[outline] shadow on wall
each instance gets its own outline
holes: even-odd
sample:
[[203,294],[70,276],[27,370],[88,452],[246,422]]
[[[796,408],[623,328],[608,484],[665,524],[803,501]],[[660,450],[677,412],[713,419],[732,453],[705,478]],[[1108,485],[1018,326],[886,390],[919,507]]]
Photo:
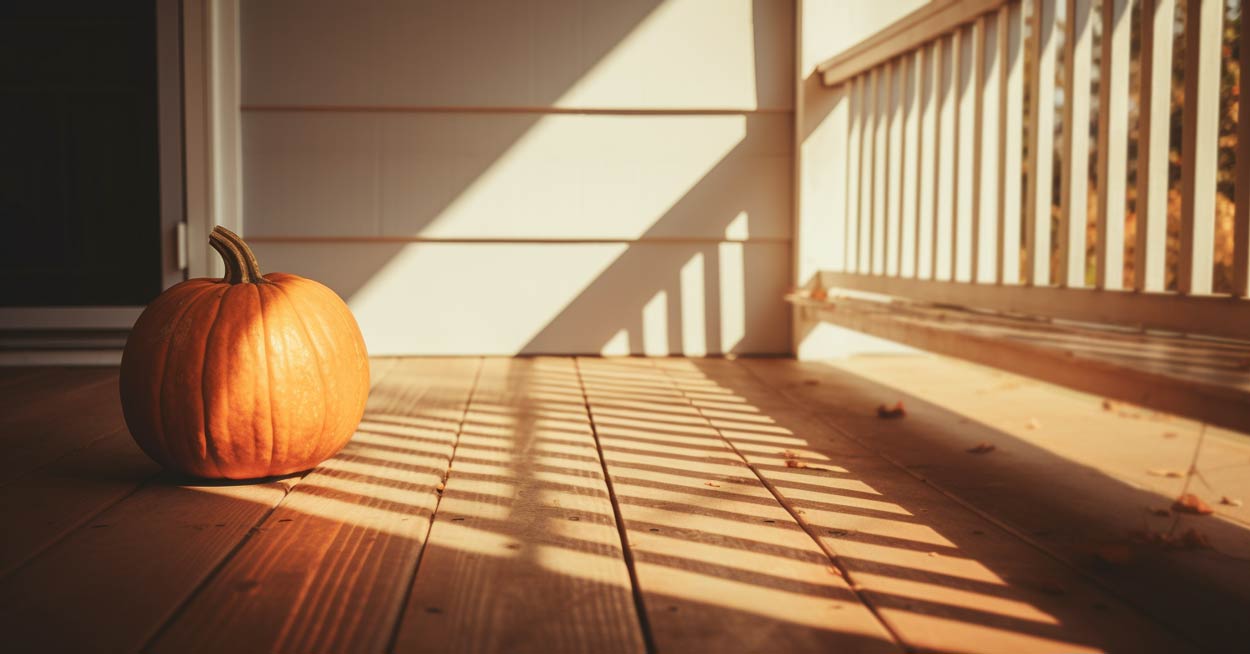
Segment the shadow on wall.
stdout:
[[[787,115],[749,112],[713,116],[716,121],[741,121],[741,138],[642,230],[597,212],[611,203],[614,189],[580,188],[555,174],[534,187],[505,190],[522,194],[517,204],[567,203],[570,194],[582,193],[580,219],[591,234],[604,229],[618,233],[607,238],[561,233],[534,236],[524,213],[511,221],[497,217],[515,210],[498,189],[499,173],[552,114],[482,111],[449,113],[282,111],[281,92],[269,94],[262,82],[277,71],[264,69],[244,81],[245,212],[249,235],[267,268],[306,274],[330,285],[353,305],[373,353],[580,353],[643,354],[779,353],[789,350],[789,312],[780,297],[790,282],[789,233],[741,242],[765,218],[788,226],[790,209],[789,154],[792,139]],[[351,86],[351,67],[373,65],[410,26],[399,20],[373,43],[351,38],[357,17],[344,26],[332,20],[311,21],[336,26],[335,34],[321,35],[322,61],[300,62],[308,77],[329,76],[349,90],[329,101],[304,80],[293,83],[301,105],[377,104],[379,97],[394,97],[396,106],[482,106],[490,84],[509,84],[496,73],[465,70],[455,93],[436,96],[415,87],[410,94]],[[582,31],[581,58],[556,51],[548,57],[564,58],[525,90],[532,106],[553,107],[666,4],[664,0],[643,0],[595,8],[594,29]],[[244,55],[272,64],[296,56],[264,52],[265,33],[276,28],[276,10],[244,6]],[[764,52],[760,25],[776,18],[767,0],[753,2],[755,95],[779,84],[772,55]],[[468,224],[469,237],[437,222],[485,198],[489,225]],[[566,33],[556,20],[530,20],[531,41],[557,51]],[[474,61],[482,43],[431,44],[443,58]],[[469,120],[473,130],[412,129],[416,121]],[[401,179],[387,168],[387,157],[423,156]],[[562,162],[556,172],[618,160],[610,150],[583,161]],[[252,166],[261,147],[280,150],[282,165]],[[768,181],[760,182],[758,157],[775,157]],[[306,126],[275,138],[271,130],[298,122]],[[421,20],[453,20],[423,6]],[[362,204],[371,204],[376,227],[368,227]],[[557,116],[561,119],[613,120],[613,116]],[[652,125],[675,117],[631,116]],[[409,236],[443,239],[450,242],[413,243]],[[781,193],[760,193],[760,184],[783,189]],[[347,53],[348,64],[332,63],[337,53]],[[373,141],[374,152],[360,149],[362,140]],[[675,170],[671,177],[691,176],[691,170]],[[347,227],[342,216],[360,216]],[[325,174],[342,162],[341,174]],[[315,133],[317,143],[299,139]],[[636,188],[652,193],[644,180]],[[362,198],[362,187],[376,190]]]

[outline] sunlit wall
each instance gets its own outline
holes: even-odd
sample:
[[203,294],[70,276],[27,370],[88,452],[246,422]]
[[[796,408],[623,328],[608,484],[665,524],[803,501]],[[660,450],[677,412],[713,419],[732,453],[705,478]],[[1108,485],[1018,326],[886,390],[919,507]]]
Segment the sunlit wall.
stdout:
[[579,353],[637,354],[774,353],[790,349],[790,313],[781,299],[791,280],[794,6],[786,0],[479,0],[458,2],[275,0],[242,3],[240,16],[242,92],[243,228],[266,268],[303,274],[327,283],[350,302],[374,354]]

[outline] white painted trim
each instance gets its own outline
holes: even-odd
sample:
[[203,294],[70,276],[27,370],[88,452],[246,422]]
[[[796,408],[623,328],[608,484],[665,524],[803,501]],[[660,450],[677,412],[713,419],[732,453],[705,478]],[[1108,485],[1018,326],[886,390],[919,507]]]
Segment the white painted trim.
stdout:
[[221,225],[242,233],[240,140],[239,113],[238,0],[183,0],[183,54],[186,208],[189,242],[189,277],[221,276],[221,265],[208,243],[208,235],[214,225]]
[[62,365],[81,366],[117,366],[121,364],[122,350],[57,350],[55,351],[6,351],[0,352],[0,367],[27,366],[58,366]]
[[100,307],[8,307],[0,309],[0,329],[130,329],[145,307],[136,306],[116,307]]

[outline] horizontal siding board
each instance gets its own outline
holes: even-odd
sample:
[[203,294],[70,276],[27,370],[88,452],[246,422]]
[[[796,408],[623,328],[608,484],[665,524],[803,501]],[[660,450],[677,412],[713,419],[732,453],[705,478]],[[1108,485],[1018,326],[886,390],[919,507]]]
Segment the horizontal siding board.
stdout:
[[761,107],[790,109],[792,102],[793,5],[788,2],[753,2],[749,0],[644,0],[604,3],[587,0],[524,0],[513,2],[418,2],[383,0],[347,4],[330,0],[281,0],[242,4],[239,18],[242,54],[242,96],[245,104],[346,104],[662,108],[709,107],[749,109]]
[[418,113],[414,114],[263,112],[244,114],[244,219],[248,236],[369,236],[455,238],[635,239],[640,238],[786,238],[790,237],[791,129],[789,117],[782,114],[643,116]]
[[436,354],[599,353],[622,354],[784,353],[789,350],[788,312],[782,298],[790,282],[790,249],[787,243],[583,243],[579,244],[347,243],[258,243],[253,247],[265,270],[296,273],[324,282],[347,300],[362,328],[371,354]]

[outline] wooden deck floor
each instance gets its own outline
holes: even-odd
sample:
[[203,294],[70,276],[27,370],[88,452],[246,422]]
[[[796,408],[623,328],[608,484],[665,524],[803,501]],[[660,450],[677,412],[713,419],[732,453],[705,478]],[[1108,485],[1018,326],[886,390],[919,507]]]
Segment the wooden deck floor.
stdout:
[[[813,364],[781,360],[589,359],[378,359],[368,410],[355,438],[341,454],[307,474],[250,484],[195,483],[164,474],[135,448],[120,417],[114,368],[0,368],[0,520],[0,624],[7,651],[553,652],[1244,651],[1250,632],[1250,514],[1212,494],[1250,492],[1247,440],[1208,432],[1193,488],[1217,506],[1213,517],[1156,517],[1184,483],[1166,473],[1188,467],[1199,426],[946,359],[908,355]],[[1175,548],[1150,541],[1173,527],[1201,532],[1213,548]],[[903,399],[908,417],[882,421],[874,407]],[[995,446],[988,454],[966,452],[981,442]]]

